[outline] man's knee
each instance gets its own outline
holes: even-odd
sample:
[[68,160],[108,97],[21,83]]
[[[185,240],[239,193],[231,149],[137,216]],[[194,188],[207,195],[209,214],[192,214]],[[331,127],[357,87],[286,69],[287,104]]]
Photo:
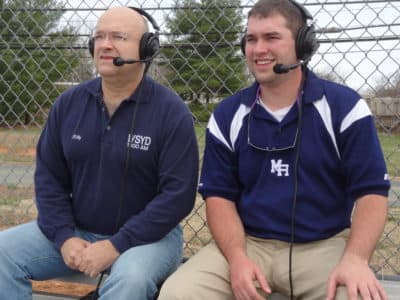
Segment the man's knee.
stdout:
[[119,273],[113,272],[107,277],[103,283],[100,288],[100,294],[102,298],[109,299],[153,299],[153,295],[157,293],[158,288],[156,282],[142,271],[143,272],[121,272]]
[[192,288],[189,282],[180,276],[179,272],[176,272],[169,277],[168,277],[164,283],[162,284],[158,299],[159,300],[178,300],[183,299],[187,300],[191,299],[190,293],[193,293]]
[[109,283],[117,286],[136,290],[144,288],[150,285],[156,285],[155,280],[152,276],[145,276],[145,273],[142,272],[144,271],[138,272],[135,270],[130,270],[128,267],[124,270],[117,270],[120,272],[112,272],[108,277],[104,284]]

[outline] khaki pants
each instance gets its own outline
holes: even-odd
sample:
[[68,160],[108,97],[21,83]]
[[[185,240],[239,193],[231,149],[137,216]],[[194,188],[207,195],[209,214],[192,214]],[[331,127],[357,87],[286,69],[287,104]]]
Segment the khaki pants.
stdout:
[[[206,300],[223,300],[234,299],[231,288],[228,263],[214,242],[211,242],[186,262],[173,274],[167,279],[162,288],[158,300],[172,300],[176,299],[187,300],[199,299]],[[340,260],[349,234],[349,230],[345,230],[330,239],[308,243],[293,245],[292,268],[292,274],[295,299],[307,300],[318,299],[326,299],[327,281],[330,273]],[[277,292],[283,295],[290,296],[289,274],[289,243],[280,241],[263,239],[247,236],[247,253],[262,269],[273,292]],[[345,287],[338,287],[336,293],[336,300],[348,299]]]

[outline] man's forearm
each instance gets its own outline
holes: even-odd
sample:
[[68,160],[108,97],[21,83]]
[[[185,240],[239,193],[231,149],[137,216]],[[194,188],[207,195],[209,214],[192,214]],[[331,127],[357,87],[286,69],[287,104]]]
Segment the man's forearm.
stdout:
[[235,203],[226,199],[217,197],[209,197],[206,201],[207,222],[213,237],[215,241],[229,263],[236,257],[246,254],[245,236],[244,229],[236,208]]
[[350,236],[345,249],[344,256],[349,255],[355,255],[367,262],[369,261],[383,231],[386,222],[387,214],[387,197],[376,195],[366,195],[357,200],[353,215]]

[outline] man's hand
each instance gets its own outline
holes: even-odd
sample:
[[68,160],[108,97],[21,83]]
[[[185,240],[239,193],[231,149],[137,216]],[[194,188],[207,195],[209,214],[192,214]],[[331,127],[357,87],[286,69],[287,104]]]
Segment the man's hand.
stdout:
[[328,282],[328,287],[327,300],[331,300],[335,299],[336,286],[343,285],[347,287],[348,300],[357,300],[359,294],[363,300],[387,300],[387,294],[368,266],[368,262],[355,255],[345,254],[340,262],[330,275]]
[[112,265],[114,261],[118,258],[120,254],[115,248],[109,240],[103,240],[90,244],[82,253],[82,260],[79,266],[79,270],[87,275],[91,277],[95,277],[101,272],[105,270]]
[[75,237],[68,239],[67,239],[60,248],[61,254],[66,265],[72,269],[77,270],[79,270],[79,265],[80,267],[82,253],[84,249],[90,245],[91,244],[87,241],[80,238]]
[[255,285],[255,281],[257,281],[260,287],[266,294],[270,294],[271,290],[266,280],[262,271],[252,260],[245,256],[241,256],[240,258],[236,258],[231,262],[230,267],[231,286],[236,299],[239,300],[265,300],[257,291]]

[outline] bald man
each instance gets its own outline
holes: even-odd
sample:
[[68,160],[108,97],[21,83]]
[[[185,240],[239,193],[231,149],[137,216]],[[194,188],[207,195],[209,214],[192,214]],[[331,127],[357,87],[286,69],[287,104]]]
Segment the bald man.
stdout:
[[[149,33],[144,11],[125,7],[116,7],[108,10],[99,18],[94,35],[89,47],[100,77],[83,83],[63,93],[53,105],[38,142],[35,177],[35,194],[38,211],[38,219],[0,232],[0,299],[22,300],[32,298],[31,280],[45,280],[62,276],[83,273],[93,277],[104,271],[110,273],[99,290],[99,299],[132,300],[153,299],[161,282],[176,269],[181,260],[183,241],[180,221],[189,214],[194,204],[198,172],[198,151],[192,116],[182,100],[176,94],[152,80],[146,73],[147,65],[157,52],[158,38],[154,33]],[[137,63],[125,64],[115,63],[115,59],[126,60],[145,60]]]

